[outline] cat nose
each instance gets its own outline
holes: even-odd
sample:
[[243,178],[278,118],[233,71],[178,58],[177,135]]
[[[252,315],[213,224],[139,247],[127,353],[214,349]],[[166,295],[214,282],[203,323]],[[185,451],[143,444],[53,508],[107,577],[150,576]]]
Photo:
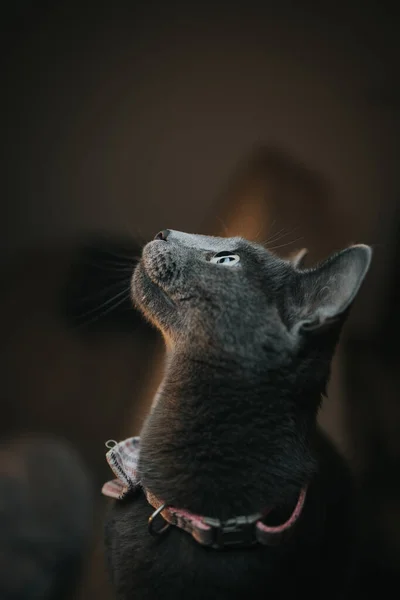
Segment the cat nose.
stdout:
[[154,240],[160,240],[167,241],[167,239],[170,233],[170,231],[169,229],[165,229],[156,234],[156,235],[154,238]]

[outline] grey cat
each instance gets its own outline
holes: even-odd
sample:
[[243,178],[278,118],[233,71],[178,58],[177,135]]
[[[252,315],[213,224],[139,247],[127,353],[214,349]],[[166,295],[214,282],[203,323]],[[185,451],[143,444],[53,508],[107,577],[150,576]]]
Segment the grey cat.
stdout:
[[106,524],[106,549],[111,575],[118,600],[192,599],[299,598],[303,593],[309,598],[342,598],[352,572],[352,480],[344,462],[319,431],[315,420],[329,377],[331,359],[344,321],[369,267],[372,253],[367,245],[355,245],[335,254],[315,268],[303,269],[300,260],[281,260],[260,245],[238,238],[218,238],[165,230],[145,247],[132,279],[132,296],[134,303],[163,334],[167,350],[165,375],[142,431],[134,474],[136,480],[113,506]]

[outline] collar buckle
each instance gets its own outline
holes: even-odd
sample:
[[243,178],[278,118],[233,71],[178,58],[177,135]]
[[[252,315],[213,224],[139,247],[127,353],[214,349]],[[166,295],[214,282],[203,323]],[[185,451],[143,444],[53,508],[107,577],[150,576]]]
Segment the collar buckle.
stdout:
[[239,516],[223,521],[211,518],[205,518],[204,522],[212,528],[214,532],[214,537],[212,546],[217,549],[223,549],[227,547],[243,547],[250,546],[257,543],[255,524],[263,516],[259,513],[248,516]]

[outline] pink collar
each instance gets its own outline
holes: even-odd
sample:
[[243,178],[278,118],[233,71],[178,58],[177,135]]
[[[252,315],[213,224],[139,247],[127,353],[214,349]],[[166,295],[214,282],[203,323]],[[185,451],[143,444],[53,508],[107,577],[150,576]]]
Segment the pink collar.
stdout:
[[[139,437],[131,437],[119,443],[112,440],[107,442],[105,446],[109,449],[106,455],[107,461],[117,478],[106,483],[102,489],[102,493],[106,496],[121,500],[129,493],[143,489],[148,502],[155,510],[149,520],[149,530],[152,535],[159,535],[163,533],[172,525],[184,530],[202,545],[218,549],[229,547],[247,546],[257,543],[264,545],[276,545],[285,541],[290,534],[302,511],[306,498],[307,486],[302,488],[296,505],[288,520],[277,526],[269,526],[263,522],[272,509],[246,516],[240,516],[224,521],[217,519],[196,515],[188,511],[168,506],[149,491],[141,486],[137,474],[137,468],[139,456]],[[166,523],[156,530],[155,521],[159,514]]]

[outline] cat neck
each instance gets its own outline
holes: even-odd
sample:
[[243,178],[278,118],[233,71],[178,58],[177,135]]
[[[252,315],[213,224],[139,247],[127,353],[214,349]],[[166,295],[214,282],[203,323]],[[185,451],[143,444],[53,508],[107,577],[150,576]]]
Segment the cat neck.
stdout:
[[[264,348],[254,352],[250,356],[235,348],[209,347],[203,351],[187,349],[180,351],[170,348],[166,355],[164,376],[156,396],[166,405],[172,402],[174,407],[179,409],[181,415],[192,411],[194,405],[200,404],[207,413],[214,414],[220,407],[224,408],[224,401],[229,402],[229,409],[233,408],[235,402],[240,405],[245,404],[262,409],[260,415],[265,412],[268,405],[281,399],[300,405],[306,402],[308,406],[319,405],[320,399],[329,377],[331,356],[329,352],[323,359],[320,349],[317,349],[318,357],[318,370],[314,369],[310,378],[309,364],[315,359],[307,355],[303,357],[298,353],[293,353],[287,349],[281,349],[279,353],[274,348],[269,357]],[[228,411],[234,417],[233,411]]]
[[[247,360],[230,352],[219,351],[206,353],[168,352],[165,375],[141,435],[141,455],[139,470],[142,482],[154,494],[169,504],[210,516],[229,517],[246,511],[250,513],[263,508],[267,503],[291,502],[301,488],[314,471],[315,463],[308,449],[308,440],[315,428],[315,415],[320,397],[318,390],[313,391],[315,398],[310,398],[311,390],[297,390],[291,380],[291,361],[289,356],[283,357],[275,368],[266,368],[263,361]],[[312,417],[300,419],[302,412],[298,410],[299,422],[295,423],[288,416],[294,404],[303,405],[307,399],[308,406],[316,406],[307,411]]]

